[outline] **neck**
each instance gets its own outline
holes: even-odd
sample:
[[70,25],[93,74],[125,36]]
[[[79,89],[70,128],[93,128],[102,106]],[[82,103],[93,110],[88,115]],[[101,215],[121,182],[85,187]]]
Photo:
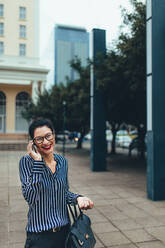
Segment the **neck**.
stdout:
[[55,154],[51,153],[47,155],[43,155],[43,160],[44,158],[45,162],[49,163],[53,161],[54,159],[54,155]]

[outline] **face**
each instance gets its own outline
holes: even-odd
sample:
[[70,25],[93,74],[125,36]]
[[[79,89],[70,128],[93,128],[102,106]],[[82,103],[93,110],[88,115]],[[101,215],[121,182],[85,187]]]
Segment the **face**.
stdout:
[[[39,127],[34,130],[34,143],[36,144],[38,151],[41,155],[50,155],[48,154],[53,153],[54,148],[55,144],[55,135],[51,136],[52,132],[52,130],[46,126],[42,126],[44,127]],[[47,137],[47,139],[45,138],[44,138],[42,143],[39,142],[43,139],[39,137]],[[50,140],[47,140],[48,138]]]

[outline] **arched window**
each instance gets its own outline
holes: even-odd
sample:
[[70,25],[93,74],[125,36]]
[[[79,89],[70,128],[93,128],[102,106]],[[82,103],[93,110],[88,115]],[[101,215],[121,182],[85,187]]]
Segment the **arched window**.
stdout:
[[6,98],[5,94],[1,91],[0,92],[0,132],[3,133],[5,132],[6,128]]
[[21,92],[17,94],[16,99],[16,108],[15,123],[15,127],[16,131],[21,132],[19,131],[23,132],[27,132],[28,130],[28,123],[22,116],[22,112],[24,108],[24,107],[28,102],[30,99],[30,95],[26,92]]

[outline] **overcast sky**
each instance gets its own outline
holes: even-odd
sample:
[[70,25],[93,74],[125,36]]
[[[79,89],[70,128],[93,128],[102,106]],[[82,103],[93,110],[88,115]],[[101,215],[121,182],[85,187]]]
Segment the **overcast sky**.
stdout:
[[107,43],[113,42],[111,41],[117,38],[119,33],[119,27],[122,23],[120,6],[127,8],[130,11],[131,7],[128,0],[67,0],[40,0],[40,54],[42,54],[45,48],[48,44],[49,38],[55,24],[62,24],[78,26],[84,27],[90,32],[94,28],[99,28],[106,29],[106,33]]

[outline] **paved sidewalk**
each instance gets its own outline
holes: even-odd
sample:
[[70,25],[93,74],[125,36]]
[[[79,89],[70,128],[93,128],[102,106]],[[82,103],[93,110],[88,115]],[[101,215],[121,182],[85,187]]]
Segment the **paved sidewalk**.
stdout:
[[[165,247],[165,201],[157,202],[153,202],[147,199],[145,190],[146,186],[145,167],[144,162],[140,161],[135,158],[130,159],[126,156],[120,155],[108,158],[108,170],[105,172],[90,172],[90,163],[89,150],[85,149],[81,151],[72,148],[66,151],[66,156],[69,161],[69,178],[71,190],[90,197],[94,201],[95,205],[94,210],[88,210],[87,214],[91,216],[92,224],[97,240],[96,248],[108,247],[119,248],[133,248],[137,247],[144,248],[160,248]],[[20,183],[18,172],[18,162],[20,158],[25,152],[4,151],[0,151],[0,248],[24,248],[25,234],[26,216],[28,208],[26,203],[21,194]]]

